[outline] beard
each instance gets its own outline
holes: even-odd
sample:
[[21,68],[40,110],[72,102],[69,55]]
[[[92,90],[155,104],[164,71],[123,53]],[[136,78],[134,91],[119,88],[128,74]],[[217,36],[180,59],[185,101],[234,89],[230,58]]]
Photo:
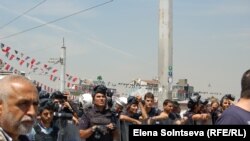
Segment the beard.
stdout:
[[[34,124],[35,119],[31,117],[26,115],[22,117],[23,118],[19,121],[15,121],[17,120],[13,117],[16,117],[11,113],[7,113],[9,114],[2,114],[5,115],[2,119],[3,123],[9,127],[9,129],[14,130],[14,132],[19,133],[17,134],[23,135],[29,133],[31,131]],[[33,122],[33,124],[27,124],[24,122]]]

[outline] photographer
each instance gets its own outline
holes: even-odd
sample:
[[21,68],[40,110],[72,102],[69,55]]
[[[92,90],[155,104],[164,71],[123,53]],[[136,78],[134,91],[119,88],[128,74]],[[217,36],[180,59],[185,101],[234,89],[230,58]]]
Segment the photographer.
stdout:
[[184,120],[186,125],[200,125],[207,122],[211,117],[209,113],[202,113],[201,111],[202,105],[208,103],[201,100],[201,96],[197,93],[194,93],[193,96],[189,97],[188,103],[187,105],[189,109],[185,112],[183,116],[184,116]]
[[79,127],[80,131],[80,136],[82,139],[86,139],[86,141],[111,141],[115,140],[115,137],[118,137],[116,133],[117,133],[117,129],[115,127],[115,123],[112,112],[111,111],[107,104],[107,90],[108,90],[104,85],[99,85],[94,88],[93,97],[93,102],[94,106],[90,108],[86,109],[80,120]]
[[51,99],[53,103],[54,113],[54,119],[53,121],[55,124],[60,130],[58,136],[58,141],[76,141],[80,140],[77,128],[78,123],[78,117],[75,116],[75,112],[67,99],[67,95],[64,94],[59,91],[56,91],[51,95],[50,99]]

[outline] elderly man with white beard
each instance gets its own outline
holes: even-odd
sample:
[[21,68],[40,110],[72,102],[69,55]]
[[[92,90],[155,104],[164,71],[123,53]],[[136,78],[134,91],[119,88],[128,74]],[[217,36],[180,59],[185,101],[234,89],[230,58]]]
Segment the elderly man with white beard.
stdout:
[[4,77],[4,78],[0,80],[0,141],[28,141],[28,137],[24,135],[31,131],[32,128],[37,114],[38,98],[38,94],[37,89],[33,83],[30,80],[23,76],[19,75],[9,75]]

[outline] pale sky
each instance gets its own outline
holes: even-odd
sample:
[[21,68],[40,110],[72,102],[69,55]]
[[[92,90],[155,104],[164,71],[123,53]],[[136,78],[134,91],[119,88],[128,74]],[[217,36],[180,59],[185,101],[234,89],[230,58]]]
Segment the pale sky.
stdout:
[[[65,38],[66,54],[66,72],[82,79],[89,79],[96,80],[97,76],[101,75],[106,82],[119,83],[119,82],[128,83],[135,78],[148,79],[156,78],[158,74],[158,22],[159,0],[115,0],[113,1],[105,0],[23,0],[0,0],[0,42],[10,46],[12,50],[17,50],[30,57],[59,69],[59,65],[48,64],[49,58],[59,58],[62,44],[62,39]],[[173,71],[174,85],[180,79],[188,79],[189,85],[194,86],[195,91],[208,91],[208,85],[211,84],[210,91],[234,94],[237,98],[240,93],[240,82],[242,74],[250,67],[250,0],[173,0]],[[31,77],[56,88],[59,88],[59,81],[51,82],[49,76],[32,74]],[[8,62],[13,66],[21,70],[30,71],[27,67],[22,67],[13,61],[9,61],[1,52],[1,58]],[[80,11],[82,12],[66,18],[64,17]],[[62,18],[62,19],[55,22],[52,21]],[[59,71],[56,75],[60,76]]]

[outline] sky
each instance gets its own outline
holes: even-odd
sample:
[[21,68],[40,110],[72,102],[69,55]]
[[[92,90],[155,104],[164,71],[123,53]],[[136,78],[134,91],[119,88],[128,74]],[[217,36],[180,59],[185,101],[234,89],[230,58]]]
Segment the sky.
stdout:
[[[76,76],[82,79],[87,79],[96,80],[97,76],[102,76],[103,80],[114,84],[121,83],[128,83],[137,78],[144,80],[149,80],[157,77],[158,73],[158,38],[159,28],[158,24],[159,16],[159,0],[44,0],[21,0],[0,0],[0,42],[10,46],[12,50],[16,50],[60,70],[60,64],[48,64],[49,58],[59,58],[64,37],[64,44],[66,48],[66,73]],[[173,84],[177,83],[179,79],[188,79],[189,86],[193,86],[195,91],[206,91],[224,93],[230,93],[239,98],[241,88],[240,83],[242,75],[249,68],[250,52],[250,0],[211,0],[207,1],[195,0],[173,0]],[[52,87],[59,88],[60,81],[50,81],[48,75],[40,75],[30,72],[31,77],[40,81]],[[28,72],[31,70],[7,59],[1,53],[1,58],[17,68]],[[59,71],[56,75],[60,76]]]

